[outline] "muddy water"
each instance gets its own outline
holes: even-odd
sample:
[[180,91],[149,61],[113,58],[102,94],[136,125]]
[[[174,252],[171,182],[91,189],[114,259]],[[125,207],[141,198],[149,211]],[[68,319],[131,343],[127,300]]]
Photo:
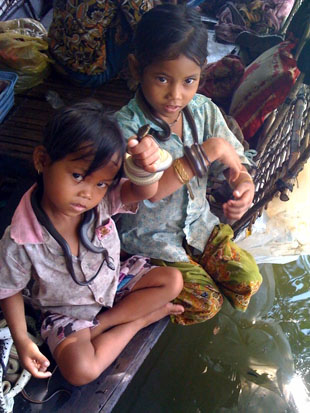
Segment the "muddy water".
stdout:
[[244,314],[237,313],[226,301],[222,310],[214,319],[199,325],[183,327],[170,324],[113,411],[113,413],[159,413],[163,412],[180,413],[305,413],[310,411],[310,257],[304,256],[294,262],[283,265],[264,264],[261,268],[264,279],[261,289],[253,298],[248,311]]

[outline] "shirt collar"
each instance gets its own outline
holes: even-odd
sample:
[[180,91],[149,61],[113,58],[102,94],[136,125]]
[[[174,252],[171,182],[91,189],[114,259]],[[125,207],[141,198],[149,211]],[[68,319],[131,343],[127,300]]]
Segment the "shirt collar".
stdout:
[[35,184],[24,194],[13,216],[11,226],[11,238],[18,244],[42,244],[44,241],[42,228],[36,217],[31,204],[31,195],[37,185]]
[[[138,118],[141,124],[149,123],[152,129],[157,130],[155,131],[161,132],[162,128],[157,125],[158,124],[153,123],[150,119],[146,118],[143,112],[140,108],[137,101],[137,91],[134,97],[134,98],[129,101],[127,106],[131,110],[133,115],[133,119]],[[197,93],[196,93],[193,98],[189,103],[188,105],[192,113],[196,110],[201,106],[205,104],[206,100],[208,100],[209,99],[204,96]]]

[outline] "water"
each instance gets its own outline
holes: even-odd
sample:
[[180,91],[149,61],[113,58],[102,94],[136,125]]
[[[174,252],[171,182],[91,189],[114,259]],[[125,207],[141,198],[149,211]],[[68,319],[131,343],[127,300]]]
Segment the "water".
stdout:
[[170,324],[114,409],[113,413],[273,413],[310,413],[310,308],[309,304],[310,290],[310,257],[302,256],[297,261],[284,265],[276,265],[266,264],[261,268],[264,279],[261,289],[254,297],[246,314],[238,313],[226,302],[220,313],[210,321],[197,325],[184,327]]

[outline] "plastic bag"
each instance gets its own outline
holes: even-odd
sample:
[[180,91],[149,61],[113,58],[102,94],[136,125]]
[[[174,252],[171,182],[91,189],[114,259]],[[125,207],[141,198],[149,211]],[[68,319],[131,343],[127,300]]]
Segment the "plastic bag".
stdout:
[[33,87],[39,84],[49,75],[50,69],[50,60],[47,53],[48,48],[47,37],[47,31],[41,23],[33,19],[23,18],[19,19],[0,22],[0,70],[11,71],[16,72],[19,76],[18,82],[15,86],[15,94]]

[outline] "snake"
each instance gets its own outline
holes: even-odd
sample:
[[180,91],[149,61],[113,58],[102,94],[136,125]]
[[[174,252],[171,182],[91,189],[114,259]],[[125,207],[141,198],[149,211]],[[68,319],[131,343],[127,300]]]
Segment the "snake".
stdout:
[[[147,101],[144,96],[140,87],[137,92],[136,97],[138,105],[143,112],[146,118],[150,120],[162,129],[163,133],[160,133],[152,128],[146,129],[146,127],[150,125],[144,125],[139,129],[138,133],[143,134],[148,132],[158,140],[163,142],[169,140],[171,134],[171,130],[169,124],[162,119],[156,116],[153,109]],[[195,122],[194,118],[188,106],[186,106],[183,110],[186,119],[190,127],[194,143],[194,145],[199,145],[197,128]],[[195,171],[199,171],[201,169],[199,160],[196,157],[196,151],[192,151],[193,155],[192,163]]]
[[96,253],[103,253],[104,258],[96,273],[89,279],[85,281],[79,281],[76,276],[73,266],[71,250],[69,245],[67,242],[56,229],[47,215],[40,205],[38,200],[41,191],[37,188],[31,193],[31,204],[36,217],[40,223],[42,225],[46,228],[52,237],[56,240],[63,250],[67,268],[74,282],[81,286],[86,286],[92,282],[96,278],[105,262],[111,270],[115,270],[115,267],[111,258],[108,253],[107,249],[103,247],[99,248],[93,245],[88,238],[87,233],[89,227],[92,223],[95,217],[95,209],[87,211],[84,214],[83,220],[79,228],[80,238],[85,247]]

